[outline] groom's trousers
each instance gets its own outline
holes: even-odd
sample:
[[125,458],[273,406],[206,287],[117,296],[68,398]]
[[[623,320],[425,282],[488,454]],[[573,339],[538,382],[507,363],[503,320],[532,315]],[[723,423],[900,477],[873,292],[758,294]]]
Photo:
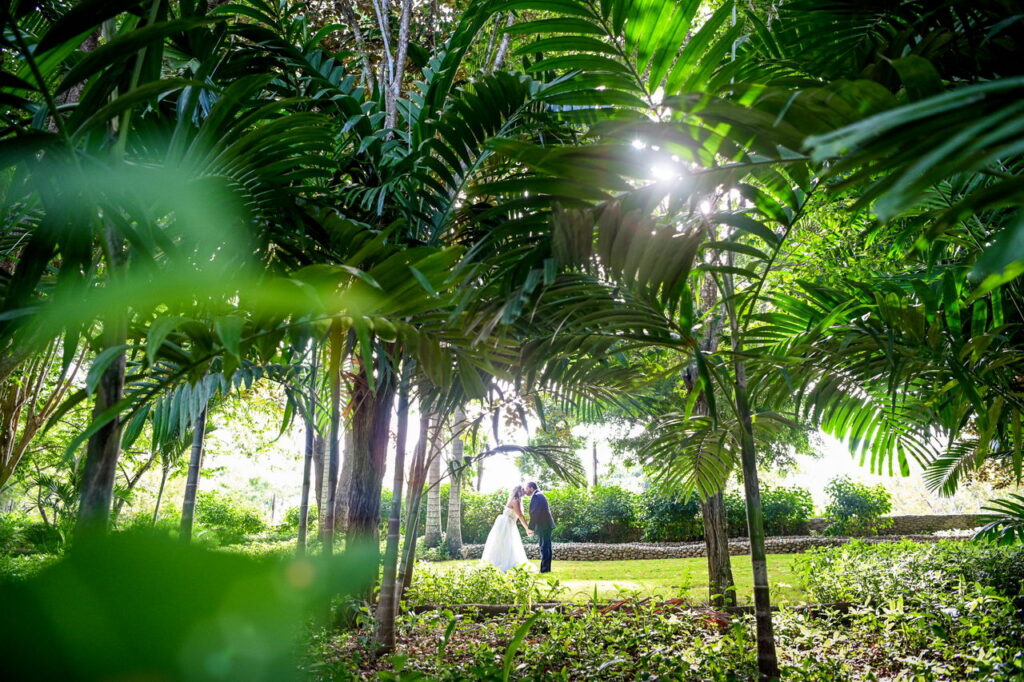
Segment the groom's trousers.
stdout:
[[550,572],[552,559],[552,535],[553,529],[537,530],[537,535],[539,544],[540,558],[540,573]]

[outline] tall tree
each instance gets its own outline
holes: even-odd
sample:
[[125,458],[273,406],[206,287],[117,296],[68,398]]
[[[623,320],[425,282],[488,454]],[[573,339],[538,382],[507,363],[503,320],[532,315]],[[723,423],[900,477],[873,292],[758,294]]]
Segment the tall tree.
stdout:
[[465,413],[461,406],[456,409],[452,424],[452,454],[449,463],[450,481],[449,502],[447,511],[446,536],[446,544],[448,555],[452,557],[461,557],[462,543],[462,490],[464,483],[467,466],[464,456],[464,443],[462,439],[462,432],[465,427]]
[[435,418],[430,430],[434,437],[429,447],[430,454],[427,481],[427,499],[426,522],[424,541],[425,547],[435,547],[440,545],[442,537],[441,492],[442,456],[440,425]]
[[197,493],[203,456],[207,423],[207,408],[203,406],[193,427],[193,439],[181,515],[179,530],[179,538],[186,543],[191,542]]

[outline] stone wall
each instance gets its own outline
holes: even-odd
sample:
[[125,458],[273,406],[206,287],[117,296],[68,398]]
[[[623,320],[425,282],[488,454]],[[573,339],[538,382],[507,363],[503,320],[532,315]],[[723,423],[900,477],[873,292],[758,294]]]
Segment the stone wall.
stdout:
[[[583,561],[643,559],[684,558],[705,556],[705,546],[703,542],[689,543],[633,543],[615,544],[593,543],[553,543],[553,553],[555,561],[562,560]],[[799,553],[814,547],[838,546],[852,541],[849,537],[789,536],[766,538],[766,549],[768,553]],[[862,539],[869,543],[909,540],[920,542],[935,542],[942,539],[931,535],[891,535]],[[729,540],[730,555],[749,555],[749,541],[743,537]],[[463,546],[462,556],[466,559],[480,559],[484,545],[473,544]],[[525,545],[528,558],[539,559],[539,547],[532,542]]]
[[[951,514],[947,515],[906,515],[892,516],[893,526],[887,531],[893,535],[906,535],[923,534],[948,530],[969,530],[983,525],[982,514]],[[824,518],[812,518],[808,523],[808,528],[811,533],[821,534],[829,524]]]

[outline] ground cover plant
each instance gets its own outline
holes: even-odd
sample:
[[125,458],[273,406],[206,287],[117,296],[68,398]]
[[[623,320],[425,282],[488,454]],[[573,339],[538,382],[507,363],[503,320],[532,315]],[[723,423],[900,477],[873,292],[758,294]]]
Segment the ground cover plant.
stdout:
[[[1024,673],[1021,649],[1024,622],[1021,618],[1021,550],[947,541],[935,544],[852,545],[818,550],[793,557],[791,568],[807,599],[824,603],[842,602],[842,607],[780,611],[776,619],[783,679],[811,680],[896,679],[900,680],[1019,679]],[[739,680],[758,678],[751,617],[635,599],[629,606],[603,613],[597,608],[544,612],[530,624],[522,644],[512,649],[512,668],[517,679],[636,679]],[[509,647],[534,612],[527,609],[498,617],[435,611],[404,615],[399,622],[400,657],[376,660],[366,655],[359,635],[323,632],[314,637],[313,656],[307,664],[314,679],[352,679],[401,668],[405,680],[420,674],[439,679],[456,679],[460,675],[483,679],[503,679]]]

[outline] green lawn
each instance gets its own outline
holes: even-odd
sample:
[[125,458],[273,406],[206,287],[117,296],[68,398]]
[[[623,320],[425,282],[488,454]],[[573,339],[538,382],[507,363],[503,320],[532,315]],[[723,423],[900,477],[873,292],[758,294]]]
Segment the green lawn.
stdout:
[[[642,597],[653,596],[664,598],[683,597],[700,602],[707,602],[707,567],[705,558],[603,561],[554,561],[549,577],[559,581],[565,589],[559,598],[566,601],[581,601],[593,598],[595,587],[599,601],[612,599],[624,591],[637,594]],[[768,569],[773,601],[777,603],[798,603],[806,599],[793,566],[796,554],[768,554]],[[749,556],[733,556],[732,565],[740,603],[752,603],[752,580]],[[444,567],[479,565],[477,559],[445,562]],[[532,565],[537,566],[539,562],[533,560]]]

